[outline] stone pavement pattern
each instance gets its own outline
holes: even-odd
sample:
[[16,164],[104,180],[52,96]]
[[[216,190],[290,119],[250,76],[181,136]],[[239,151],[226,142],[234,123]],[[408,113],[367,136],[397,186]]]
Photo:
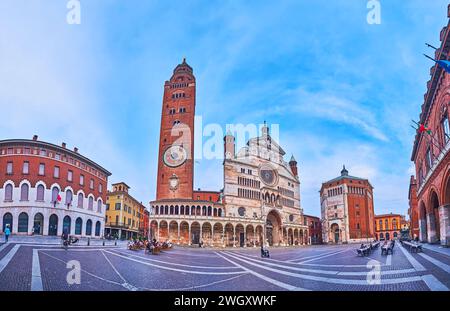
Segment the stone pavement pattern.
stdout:
[[[444,252],[436,252],[429,248],[418,254],[410,253],[397,243],[393,255],[382,256],[379,248],[368,257],[357,257],[356,252],[357,245],[321,246],[270,249],[271,258],[262,259],[257,248],[214,250],[216,249],[200,249],[176,247],[159,255],[147,255],[142,251],[131,251],[122,246],[82,245],[65,250],[56,244],[43,245],[16,242],[0,245],[0,290],[22,290],[69,291],[86,290],[90,291],[115,290],[121,291],[136,290],[148,290],[152,291],[169,290],[219,291],[238,290],[252,291],[261,290],[276,291],[287,290],[380,291],[415,291],[446,290],[450,289],[450,257]],[[80,263],[80,284],[69,285],[66,278],[72,268],[66,264],[74,259]],[[381,278],[379,284],[368,284],[368,273],[375,270],[370,264],[378,264]]]

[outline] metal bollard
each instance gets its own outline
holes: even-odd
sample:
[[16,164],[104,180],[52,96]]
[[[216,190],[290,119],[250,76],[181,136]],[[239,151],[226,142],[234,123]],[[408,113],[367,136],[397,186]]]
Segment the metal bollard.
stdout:
[[105,246],[105,241],[103,239],[102,245]]
[[87,242],[87,246],[90,246],[90,238],[88,238]]
[[113,245],[117,246],[117,240],[115,240],[115,244]]

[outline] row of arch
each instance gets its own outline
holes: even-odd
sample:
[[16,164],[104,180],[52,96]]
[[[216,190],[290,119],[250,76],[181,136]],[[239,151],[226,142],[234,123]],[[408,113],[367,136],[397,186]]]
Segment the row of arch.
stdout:
[[379,235],[376,232],[375,236],[377,240],[389,240],[397,238],[399,234],[398,232],[393,232],[391,237],[391,235],[390,232],[386,232],[385,234],[381,232]]
[[[61,187],[55,183],[51,188],[51,203],[55,206],[61,201],[67,207],[73,206],[74,193],[72,187],[67,187],[64,191],[64,201],[61,197]],[[25,180],[20,183],[19,201],[23,202],[26,201],[30,201],[30,192],[31,186],[28,181]],[[11,180],[4,184],[4,202],[12,202],[15,200],[14,195],[14,184]],[[45,202],[46,198],[45,189],[45,183],[39,181],[36,185],[36,191],[35,202]],[[80,189],[77,194],[77,208],[84,208],[85,193]],[[88,200],[87,205],[87,210],[94,210],[94,203],[95,197],[90,193],[87,197]],[[96,199],[97,204],[96,209],[98,213],[102,213],[103,202],[101,198]]]
[[[2,229],[3,233],[8,225],[12,233],[18,233],[38,235],[45,235],[54,236],[58,235],[58,229],[59,217],[55,214],[51,214],[47,220],[44,219],[44,215],[39,212],[34,215],[33,222],[30,223],[30,219],[28,213],[22,211],[17,218],[17,231],[14,225],[15,219],[11,213],[8,212],[3,215]],[[77,217],[75,221],[75,227],[72,228],[72,218],[68,215],[63,218],[62,228],[62,232],[67,231],[67,233],[82,236],[91,236],[93,235],[99,237],[101,234],[101,222],[97,220],[93,229],[93,221],[89,218],[85,224],[85,228],[83,228],[83,220],[81,217]],[[44,225],[45,221],[48,221],[48,232],[43,231],[45,227]]]
[[180,205],[182,206],[174,205],[162,205],[160,206],[153,206],[153,214],[158,215],[180,215],[203,216],[209,216],[220,217],[224,216],[223,209],[210,206],[188,206]]
[[419,238],[422,242],[437,243],[448,246],[450,245],[450,225],[449,221],[450,209],[450,165],[448,164],[444,175],[439,175],[433,180],[427,181],[431,185],[426,188],[421,190],[422,194],[419,195],[418,210],[417,214],[419,221]]
[[[267,244],[267,237],[263,225],[259,224],[222,223],[218,222],[214,223],[206,222],[192,222],[184,221],[178,222],[174,220],[170,221],[163,220],[157,221],[153,219],[150,223],[150,236],[160,241],[165,241],[169,240],[178,244],[189,245],[203,243],[203,245],[215,247],[259,247],[263,242]],[[278,245],[282,246],[287,245],[305,245],[310,243],[307,230],[295,228],[283,228],[281,237],[279,242],[275,243],[270,242],[269,245]]]

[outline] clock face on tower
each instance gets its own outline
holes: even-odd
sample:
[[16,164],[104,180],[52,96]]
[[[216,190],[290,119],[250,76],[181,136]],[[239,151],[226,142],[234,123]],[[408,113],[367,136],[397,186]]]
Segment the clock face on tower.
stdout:
[[177,167],[185,163],[185,162],[187,158],[187,151],[181,146],[171,146],[164,152],[163,159],[165,165],[171,167]]

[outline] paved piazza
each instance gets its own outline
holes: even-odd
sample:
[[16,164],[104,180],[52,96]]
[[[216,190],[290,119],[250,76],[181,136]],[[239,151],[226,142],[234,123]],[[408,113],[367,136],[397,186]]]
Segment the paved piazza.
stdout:
[[[59,290],[109,290],[118,291],[137,290],[141,291],[168,290],[193,290],[198,291],[219,290],[267,290],[271,291],[290,290],[296,291],[309,290],[356,291],[379,290],[408,291],[448,290],[450,286],[450,258],[446,248],[438,252],[426,248],[423,253],[412,254],[399,245],[395,246],[393,255],[382,256],[379,248],[368,257],[357,257],[355,250],[357,245],[319,246],[310,246],[299,248],[271,248],[271,259],[261,259],[257,248],[217,250],[176,247],[159,255],[147,255],[142,251],[130,251],[121,246],[83,246],[73,247],[66,251],[57,245],[42,245],[10,243],[0,245],[0,289],[25,291],[34,290],[54,291]],[[73,260],[80,262],[81,274],[80,284],[68,285],[66,278],[71,269],[67,267],[67,263]],[[371,259],[379,262],[381,271],[381,284],[368,285],[367,274],[374,269],[366,266]]]

